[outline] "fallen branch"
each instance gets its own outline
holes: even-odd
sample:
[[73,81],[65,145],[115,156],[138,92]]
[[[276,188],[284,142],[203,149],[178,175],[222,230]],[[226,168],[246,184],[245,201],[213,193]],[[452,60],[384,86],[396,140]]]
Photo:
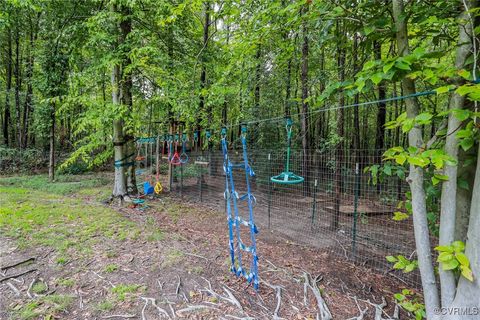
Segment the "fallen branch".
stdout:
[[186,255],[194,257],[203,259],[207,261],[208,261],[208,258],[207,258],[203,256],[192,253],[191,253],[184,251],[180,251]]
[[21,293],[20,292],[12,283],[8,282],[6,283],[12,290],[12,292],[13,290],[16,296],[20,296]]
[[25,275],[32,272],[37,271],[37,269],[32,269],[25,271],[21,273],[13,275],[0,279],[0,283],[2,283],[7,280],[17,278],[21,276]]
[[225,315],[226,318],[230,318],[240,320],[253,320],[256,318],[248,317],[239,317],[231,315],[227,315],[229,314]]
[[35,278],[34,278],[28,287],[27,292],[27,296],[32,299],[33,299],[33,297],[30,292],[37,279]]
[[314,280],[313,282],[310,277],[305,271],[303,276],[308,289],[309,288],[310,288],[316,299],[318,308],[320,313],[320,319],[325,320],[330,320],[332,319],[332,315],[325,301],[322,297],[320,291],[317,286]]
[[176,314],[179,316],[183,316],[180,314],[199,310],[204,309],[209,309],[220,310],[217,308],[204,305],[193,305],[186,308],[181,309],[176,311]]
[[2,270],[6,270],[23,264],[31,261],[35,261],[36,258],[35,257],[31,257],[26,259],[15,263],[10,265],[4,266],[0,268]]
[[119,315],[115,315],[103,316],[100,318],[104,319],[121,318],[134,318],[138,316],[134,314],[133,315],[131,314],[127,314],[121,315],[123,314],[117,314]]
[[180,295],[179,294],[181,284],[181,280],[180,276],[177,275],[178,279],[178,282],[175,293],[176,293],[176,296]]

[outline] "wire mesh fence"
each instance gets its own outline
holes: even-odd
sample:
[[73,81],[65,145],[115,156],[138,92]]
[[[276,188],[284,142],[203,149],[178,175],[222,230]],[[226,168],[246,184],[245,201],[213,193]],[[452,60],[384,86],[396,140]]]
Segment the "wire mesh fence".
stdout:
[[[296,243],[312,246],[393,276],[412,287],[420,287],[419,272],[404,273],[393,269],[391,264],[384,259],[388,255],[403,255],[407,257],[414,257],[415,249],[412,220],[394,221],[392,218],[399,201],[403,201],[408,187],[403,179],[393,176],[374,182],[371,174],[364,168],[381,163],[382,150],[310,150],[305,153],[301,150],[292,150],[289,170],[305,178],[302,183],[290,185],[273,183],[269,178],[285,170],[285,151],[278,150],[249,150],[249,162],[255,173],[255,177],[250,179],[252,191],[256,198],[256,204],[254,210],[255,222],[260,230],[266,228]],[[172,174],[169,182],[168,177],[168,160],[161,157],[160,173],[163,183],[172,194],[195,202],[202,202],[221,210],[225,210],[225,175],[223,169],[223,155],[218,149],[199,153],[190,153],[188,163],[172,167]],[[246,192],[245,171],[234,171],[235,188],[240,195]],[[234,162],[242,162],[242,147],[229,149],[229,157]],[[248,213],[245,202],[239,202],[240,215]],[[261,247],[258,251],[261,259]]]

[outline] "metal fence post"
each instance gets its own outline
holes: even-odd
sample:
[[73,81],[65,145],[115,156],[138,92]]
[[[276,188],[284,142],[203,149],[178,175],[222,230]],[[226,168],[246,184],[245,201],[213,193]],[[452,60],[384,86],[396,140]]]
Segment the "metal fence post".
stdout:
[[272,175],[271,159],[271,155],[269,152],[268,157],[268,168],[269,176],[267,177],[269,186],[268,201],[268,228],[270,228],[271,222],[271,209],[272,191],[272,183],[270,179],[270,178]]
[[354,210],[353,215],[352,236],[352,255],[354,259],[356,255],[356,235],[357,231],[358,209],[358,202],[360,187],[359,163],[355,163],[355,176],[354,197]]
[[183,199],[183,173],[184,169],[183,171],[184,164],[182,162],[180,165],[180,193],[182,201]]
[[312,210],[311,227],[313,229],[315,221],[316,207],[316,198],[318,183],[318,179],[315,179],[314,184],[313,195]]

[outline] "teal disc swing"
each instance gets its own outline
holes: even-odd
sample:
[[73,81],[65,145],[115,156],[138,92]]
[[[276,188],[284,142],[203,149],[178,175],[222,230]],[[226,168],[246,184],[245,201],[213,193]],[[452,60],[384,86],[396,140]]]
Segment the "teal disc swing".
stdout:
[[304,178],[295,174],[291,172],[289,167],[291,143],[292,129],[293,122],[290,118],[286,118],[287,143],[287,152],[285,162],[285,171],[276,176],[273,176],[270,178],[271,182],[281,184],[298,184],[303,182]]

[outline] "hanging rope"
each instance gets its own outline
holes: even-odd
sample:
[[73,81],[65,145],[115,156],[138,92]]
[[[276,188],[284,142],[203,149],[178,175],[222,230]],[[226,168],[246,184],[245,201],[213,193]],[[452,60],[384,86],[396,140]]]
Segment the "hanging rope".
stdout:
[[183,133],[182,136],[182,152],[179,157],[181,164],[184,164],[188,162],[189,158],[186,152],[186,147],[187,137],[186,133]]
[[[154,188],[154,193],[158,195],[163,191],[163,187],[161,183],[159,178],[160,172],[160,164],[163,152],[163,149],[164,141],[160,139],[158,135],[156,142],[156,182]],[[162,154],[158,154],[160,153],[160,142],[162,142]]]
[[304,178],[295,174],[290,171],[290,158],[291,144],[292,128],[293,122],[290,118],[286,118],[287,145],[285,164],[285,171],[280,174],[276,176],[271,177],[270,180],[275,183],[282,184],[298,184],[303,182]]
[[180,135],[176,134],[174,136],[174,142],[173,142],[175,146],[173,154],[170,159],[170,164],[177,166],[182,164],[180,158],[180,156],[178,152],[178,146],[179,136]]

